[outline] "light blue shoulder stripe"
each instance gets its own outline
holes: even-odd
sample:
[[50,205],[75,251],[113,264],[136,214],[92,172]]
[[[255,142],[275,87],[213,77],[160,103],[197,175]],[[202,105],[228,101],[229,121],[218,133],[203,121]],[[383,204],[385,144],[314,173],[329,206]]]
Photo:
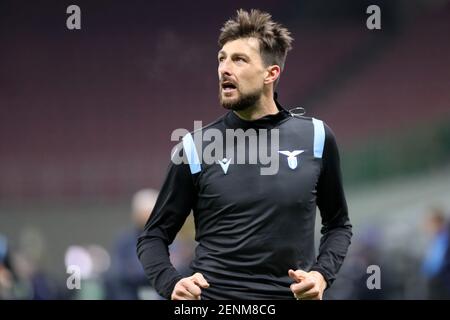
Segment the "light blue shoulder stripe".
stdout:
[[318,158],[322,158],[325,140],[325,130],[324,126],[323,121],[313,118],[312,119],[312,120],[314,128],[314,157]]
[[183,137],[183,146],[190,168],[191,174],[195,174],[201,171],[201,167],[196,147],[193,139],[191,134],[189,133]]

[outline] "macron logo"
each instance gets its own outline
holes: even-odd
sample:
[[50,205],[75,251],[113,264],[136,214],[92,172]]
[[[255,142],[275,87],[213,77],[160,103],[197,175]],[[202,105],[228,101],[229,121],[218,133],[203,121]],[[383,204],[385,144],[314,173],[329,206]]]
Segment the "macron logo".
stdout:
[[227,174],[228,169],[231,161],[231,157],[230,159],[225,158],[221,160],[217,160],[217,162],[221,167],[224,172],[224,174]]

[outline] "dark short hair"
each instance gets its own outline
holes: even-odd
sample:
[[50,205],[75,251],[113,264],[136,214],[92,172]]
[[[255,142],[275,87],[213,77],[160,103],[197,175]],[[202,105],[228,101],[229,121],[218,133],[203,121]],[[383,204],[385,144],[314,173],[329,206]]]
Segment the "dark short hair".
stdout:
[[249,12],[239,8],[235,17],[229,20],[223,25],[218,41],[219,46],[223,47],[227,42],[242,38],[247,38],[254,37],[259,41],[260,47],[260,51],[263,61],[266,66],[273,65],[278,65],[283,71],[287,53],[292,47],[292,43],[293,39],[287,29],[281,25],[273,21],[269,13],[254,9]]

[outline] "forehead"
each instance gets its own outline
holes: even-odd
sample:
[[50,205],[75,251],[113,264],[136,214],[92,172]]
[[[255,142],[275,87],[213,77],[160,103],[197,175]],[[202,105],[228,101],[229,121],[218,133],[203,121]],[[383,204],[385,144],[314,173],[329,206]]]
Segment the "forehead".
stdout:
[[235,53],[244,53],[250,56],[257,55],[261,54],[260,53],[259,46],[259,41],[255,38],[238,38],[240,39],[233,40],[226,43],[225,44],[219,52],[220,53],[222,52],[229,55]]

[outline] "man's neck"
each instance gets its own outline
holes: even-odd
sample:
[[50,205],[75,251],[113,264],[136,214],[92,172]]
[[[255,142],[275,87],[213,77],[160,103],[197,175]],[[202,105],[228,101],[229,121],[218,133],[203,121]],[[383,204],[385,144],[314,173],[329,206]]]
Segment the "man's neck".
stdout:
[[253,121],[261,118],[268,115],[277,114],[279,111],[273,98],[273,96],[268,99],[263,95],[258,103],[254,106],[248,108],[244,110],[237,111],[233,111],[238,117],[244,120],[249,121]]

